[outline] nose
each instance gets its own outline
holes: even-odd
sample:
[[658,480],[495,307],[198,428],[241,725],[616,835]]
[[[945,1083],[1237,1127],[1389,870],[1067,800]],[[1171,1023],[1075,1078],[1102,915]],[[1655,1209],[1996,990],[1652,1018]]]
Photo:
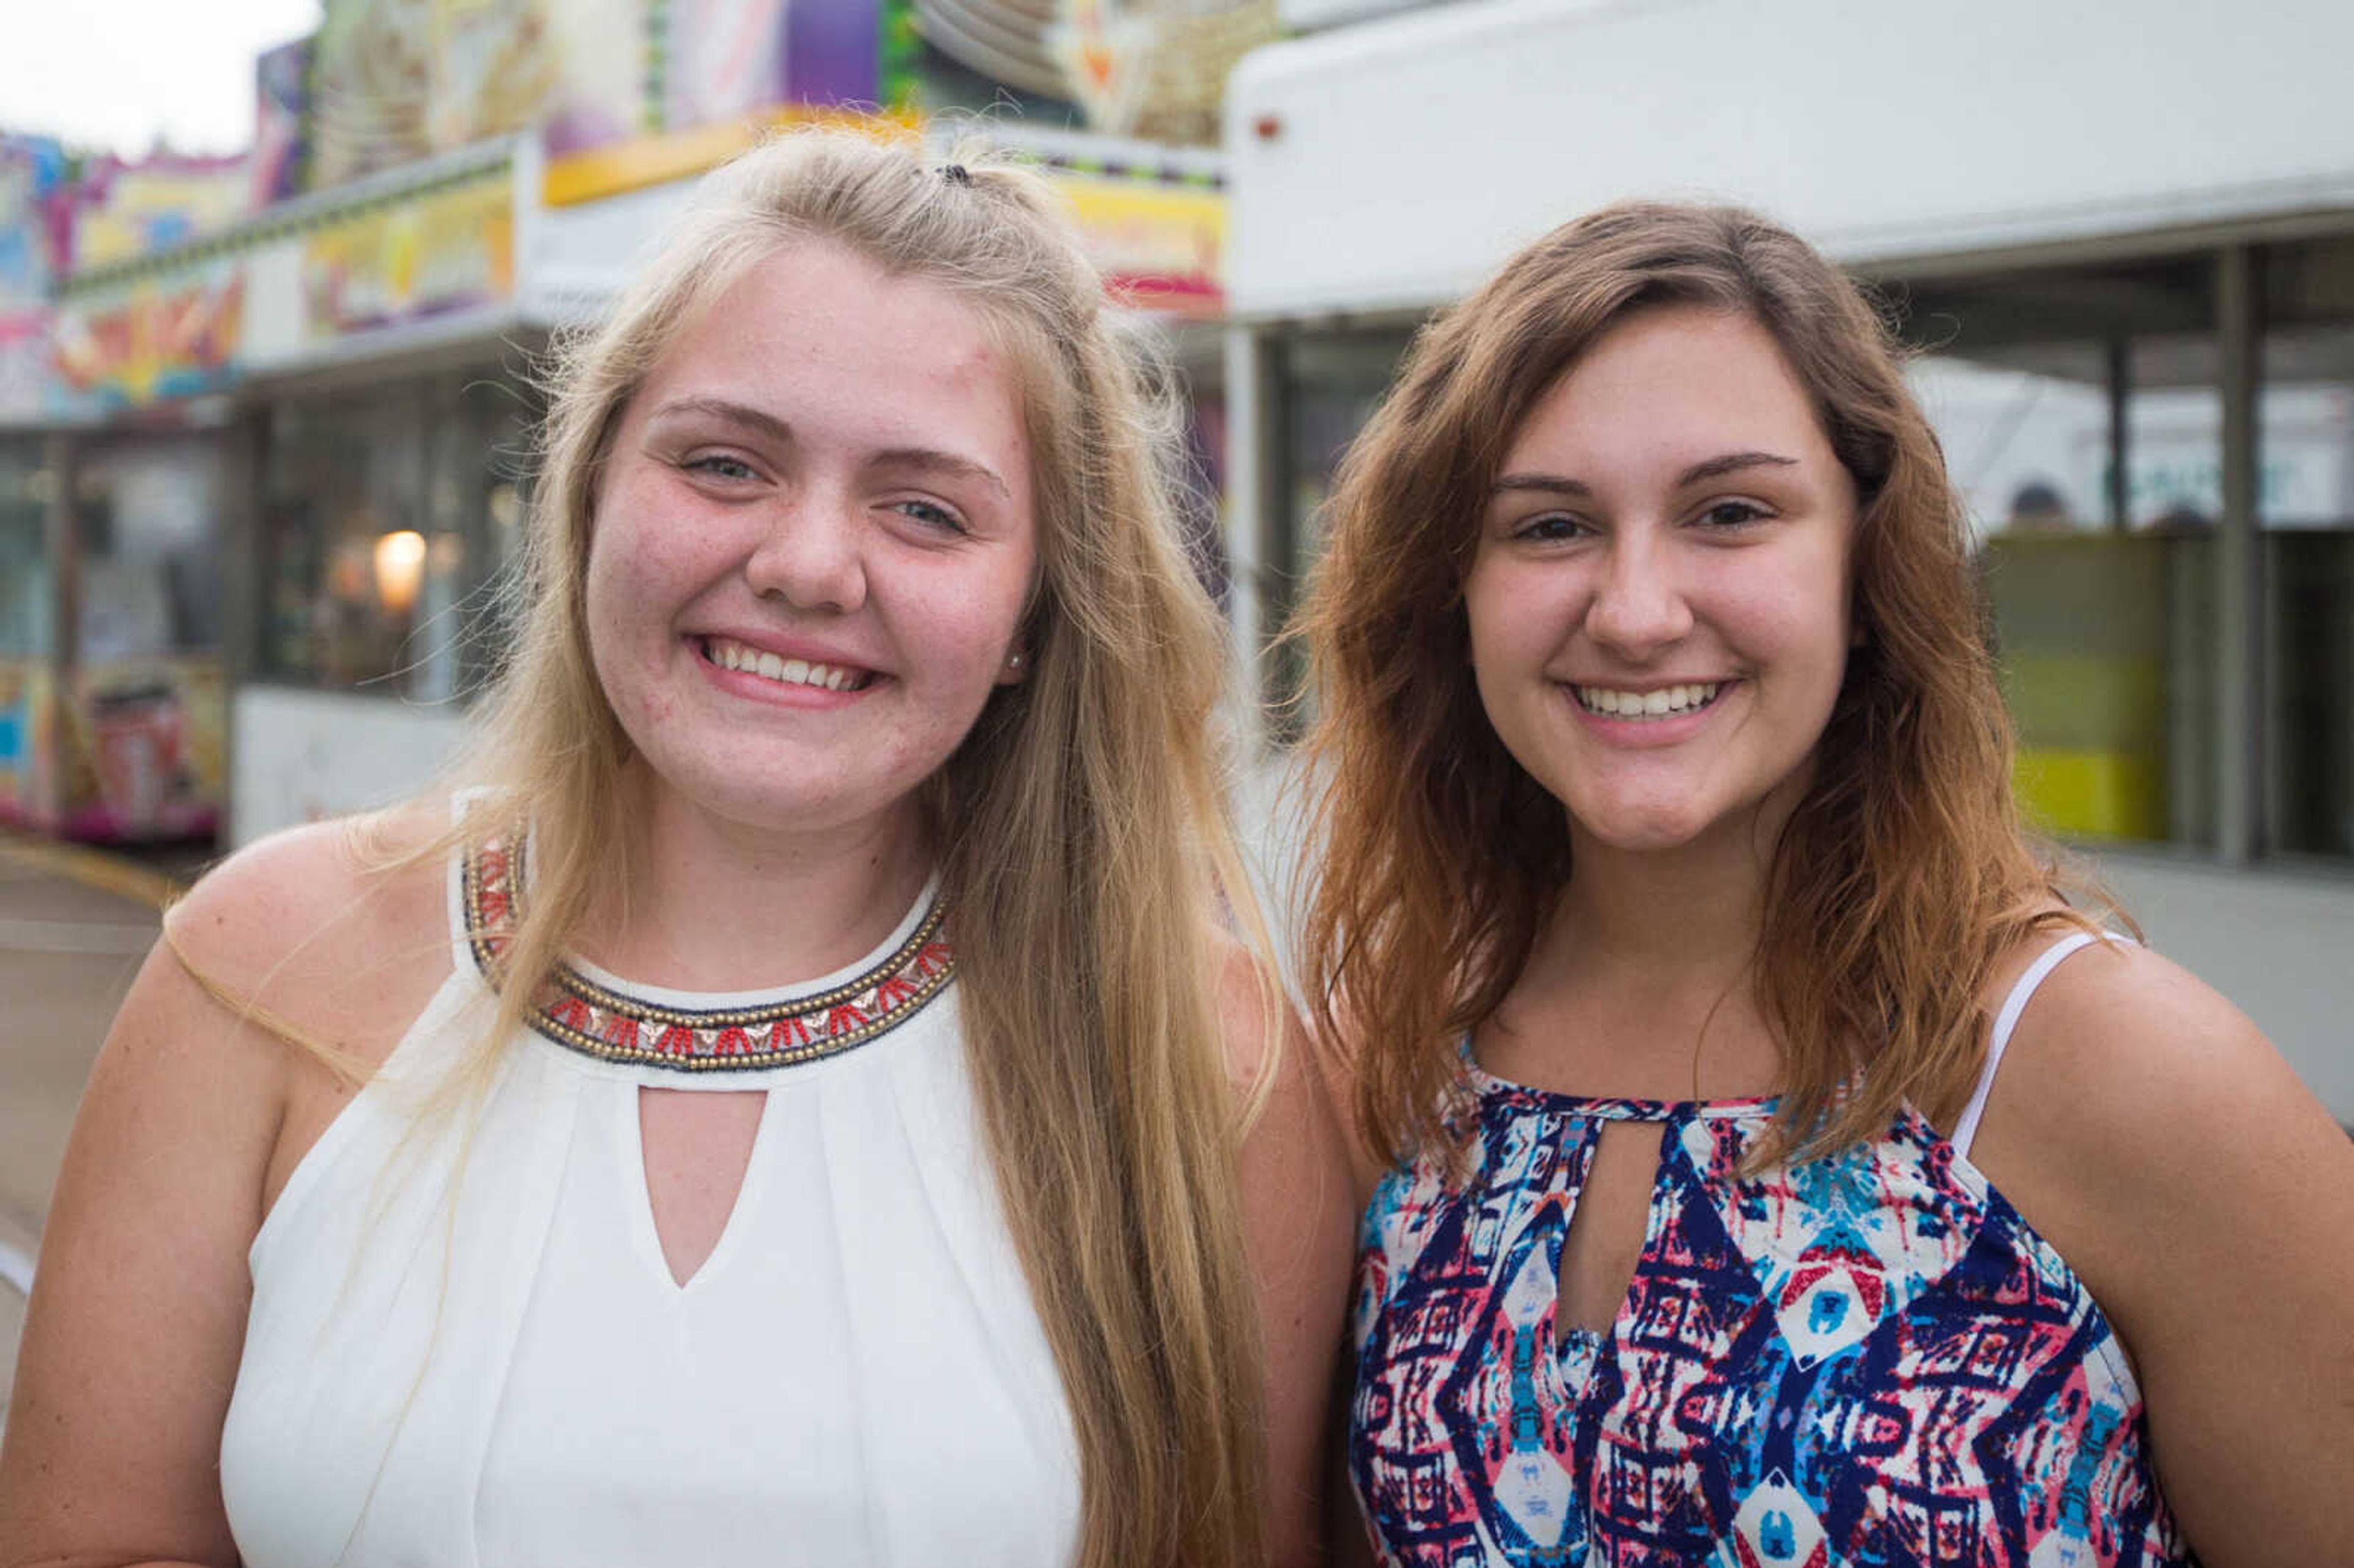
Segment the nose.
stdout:
[[864,553],[864,529],[856,506],[846,497],[811,492],[779,500],[743,567],[747,582],[756,594],[801,610],[851,611],[863,604],[866,589]]
[[1612,539],[1600,580],[1585,614],[1585,629],[1590,638],[1620,652],[1637,658],[1674,643],[1691,632],[1692,617],[1685,589],[1677,574],[1672,548],[1647,528],[1623,531]]

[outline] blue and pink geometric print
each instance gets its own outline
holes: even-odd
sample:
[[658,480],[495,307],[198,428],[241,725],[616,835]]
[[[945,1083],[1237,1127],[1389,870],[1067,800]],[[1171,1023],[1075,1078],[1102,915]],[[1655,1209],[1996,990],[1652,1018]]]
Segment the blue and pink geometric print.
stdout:
[[[1358,1375],[1348,1438],[1352,1473],[1384,1561],[1402,1568],[2051,1568],[2193,1562],[2155,1485],[2135,1375],[2105,1318],[2068,1266],[1935,1130],[1908,1112],[1878,1141],[1744,1180],[1739,1164],[1773,1116],[1770,1100],[1694,1105],[1572,1098],[1505,1084],[1476,1070],[1458,1127],[1468,1134],[1467,1174],[1452,1183],[1433,1167],[1394,1171],[1379,1187],[1366,1215],[1354,1325]],[[1603,1126],[1615,1118],[1665,1124],[1644,1246],[1625,1302],[1607,1332],[1554,1328],[1562,1246]]]

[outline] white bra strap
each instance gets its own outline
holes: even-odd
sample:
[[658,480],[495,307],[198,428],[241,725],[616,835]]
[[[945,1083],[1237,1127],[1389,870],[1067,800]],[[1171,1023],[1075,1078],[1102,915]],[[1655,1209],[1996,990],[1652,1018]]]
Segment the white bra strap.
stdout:
[[2099,939],[2120,941],[2128,939],[2104,932],[2100,938],[2081,929],[2052,944],[2028,967],[2009,991],[1994,1020],[1981,1072],[1972,1096],[1956,1127],[1950,1140],[1957,1155],[1967,1159],[1988,1102],[1999,1066],[2010,1037],[2029,1001],[2048,975],[2067,957]]

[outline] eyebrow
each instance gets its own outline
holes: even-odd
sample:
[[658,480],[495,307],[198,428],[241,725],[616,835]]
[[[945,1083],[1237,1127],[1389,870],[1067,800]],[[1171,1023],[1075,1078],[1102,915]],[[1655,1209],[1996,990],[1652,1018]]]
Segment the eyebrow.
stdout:
[[[779,443],[791,443],[793,437],[790,424],[758,408],[723,398],[688,396],[665,401],[648,418],[651,423],[679,416],[700,416],[714,418]],[[871,466],[898,470],[928,476],[962,479],[986,484],[1010,502],[1012,493],[1004,480],[988,466],[942,450],[913,447],[886,449],[867,459]]]
[[1013,495],[1002,478],[988,466],[947,452],[923,448],[894,448],[878,452],[870,459],[871,466],[911,471],[921,475],[966,480],[986,484],[1010,503]]
[[[1722,455],[1695,463],[1679,474],[1674,483],[1677,489],[1756,467],[1797,467],[1798,459],[1763,451],[1744,451]],[[1532,492],[1580,497],[1592,497],[1591,487],[1576,479],[1541,473],[1510,473],[1500,478],[1492,488],[1494,493]]]
[[791,440],[790,425],[761,409],[725,399],[703,397],[686,397],[671,399],[657,407],[648,419],[650,423],[679,416],[705,416],[779,441]]

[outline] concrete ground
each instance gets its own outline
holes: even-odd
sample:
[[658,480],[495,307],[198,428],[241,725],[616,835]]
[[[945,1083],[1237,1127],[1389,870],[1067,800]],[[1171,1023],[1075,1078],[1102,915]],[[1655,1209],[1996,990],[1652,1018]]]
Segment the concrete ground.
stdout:
[[0,837],[0,995],[6,1002],[0,1022],[0,1412],[10,1392],[27,1290],[77,1101],[110,1020],[159,930],[154,900],[201,861],[188,851],[130,860]]

